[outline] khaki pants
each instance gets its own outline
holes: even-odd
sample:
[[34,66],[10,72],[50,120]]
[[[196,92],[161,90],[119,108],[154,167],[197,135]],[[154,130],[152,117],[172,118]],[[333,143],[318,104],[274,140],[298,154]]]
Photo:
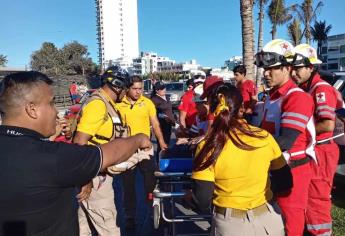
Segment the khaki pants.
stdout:
[[116,224],[116,212],[115,208],[93,209],[87,209],[84,207],[79,207],[78,212],[80,235],[81,236],[91,236],[91,230],[88,222],[88,218],[97,232],[99,236],[120,236],[120,228]]
[[264,236],[268,235],[279,236],[285,236],[283,223],[282,218],[276,204],[274,207],[268,203],[266,203],[267,211],[266,209],[258,214],[252,210],[248,210],[247,213],[241,214],[233,214],[238,211],[230,208],[226,209],[225,214],[220,214],[215,211],[213,215],[211,233],[212,236]]

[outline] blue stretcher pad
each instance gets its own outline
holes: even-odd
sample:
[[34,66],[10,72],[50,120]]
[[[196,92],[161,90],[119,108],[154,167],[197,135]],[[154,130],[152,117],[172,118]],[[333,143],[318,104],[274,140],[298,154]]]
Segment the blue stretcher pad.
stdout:
[[161,159],[159,162],[159,167],[160,171],[165,172],[192,172],[192,158],[170,158],[166,159]]

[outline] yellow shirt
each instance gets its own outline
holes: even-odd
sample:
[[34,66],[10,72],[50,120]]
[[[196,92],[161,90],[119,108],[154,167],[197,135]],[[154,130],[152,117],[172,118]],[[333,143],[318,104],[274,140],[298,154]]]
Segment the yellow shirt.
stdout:
[[[286,164],[279,147],[272,136],[268,132],[263,130],[260,134],[268,135],[267,138],[261,139],[241,134],[239,136],[243,142],[252,146],[261,147],[252,151],[244,150],[236,147],[229,139],[224,147],[215,164],[204,170],[192,173],[192,179],[211,181],[215,183],[215,187],[213,201],[214,205],[222,207],[246,210],[257,207],[269,201],[272,197],[272,193],[270,189],[270,182],[268,176],[270,169],[278,169],[282,167]],[[197,151],[198,153],[204,144],[204,142],[199,144]]]
[[122,102],[116,105],[116,107],[119,111],[121,115],[122,121],[130,127],[130,134],[133,135],[140,133],[143,133],[150,137],[150,118],[156,117],[156,108],[151,100],[141,95],[139,99],[132,105],[128,100],[126,96],[123,98]]
[[[113,133],[113,123],[111,118],[107,111],[106,105],[103,101],[99,99],[95,99],[83,106],[82,110],[82,114],[79,122],[77,127],[77,131],[79,131],[89,135],[93,136],[92,140],[96,141],[96,142],[101,144],[109,142],[106,140],[94,138],[96,134],[107,138],[111,138]],[[110,102],[114,108],[115,104],[107,94],[101,89],[100,90],[101,94]],[[92,144],[90,141],[88,144]]]

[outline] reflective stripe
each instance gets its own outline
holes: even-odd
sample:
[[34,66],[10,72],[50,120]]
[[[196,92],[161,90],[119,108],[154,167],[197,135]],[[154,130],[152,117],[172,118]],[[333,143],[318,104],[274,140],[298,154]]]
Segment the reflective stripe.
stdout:
[[308,117],[299,113],[291,112],[285,112],[281,115],[283,116],[281,117],[290,116],[302,119],[306,121],[310,120],[309,119]]
[[332,231],[331,230],[324,233],[318,234],[315,235],[318,236],[332,236]]
[[331,111],[335,111],[335,108],[332,107],[327,105],[323,105],[321,106],[317,106],[316,110],[326,109]]
[[335,139],[344,135],[345,135],[344,133],[339,133],[341,134],[338,134],[329,138],[317,141],[318,145],[320,143],[323,143],[333,139]]
[[316,113],[320,116],[322,115],[329,116],[333,118],[335,117],[335,114],[327,111],[324,111]]
[[282,119],[281,122],[283,124],[292,124],[300,127],[304,129],[304,127],[305,129],[307,125],[301,122],[289,119]]
[[303,154],[305,154],[307,152],[303,150],[304,151],[298,151],[290,153],[291,158],[292,157],[297,156]]
[[307,224],[307,229],[309,230],[313,230],[328,229],[332,229],[332,223],[326,223],[324,224],[317,224],[311,225],[313,224]]

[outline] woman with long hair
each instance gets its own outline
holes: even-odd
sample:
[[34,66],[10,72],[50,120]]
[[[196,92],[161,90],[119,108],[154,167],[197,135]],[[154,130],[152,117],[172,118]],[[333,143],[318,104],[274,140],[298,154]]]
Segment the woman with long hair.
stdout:
[[[198,210],[203,211],[210,208],[212,201],[214,206],[211,235],[241,236],[264,235],[284,235],[284,229],[283,222],[276,205],[273,201],[273,192],[288,191],[292,186],[292,180],[290,170],[274,138],[265,130],[249,125],[242,117],[241,111],[243,104],[241,94],[234,86],[222,85],[209,97],[210,110],[214,111],[215,119],[203,142],[199,144],[193,164],[192,178],[194,182],[192,197],[192,203]],[[276,186],[271,186],[270,177],[280,184]]]

